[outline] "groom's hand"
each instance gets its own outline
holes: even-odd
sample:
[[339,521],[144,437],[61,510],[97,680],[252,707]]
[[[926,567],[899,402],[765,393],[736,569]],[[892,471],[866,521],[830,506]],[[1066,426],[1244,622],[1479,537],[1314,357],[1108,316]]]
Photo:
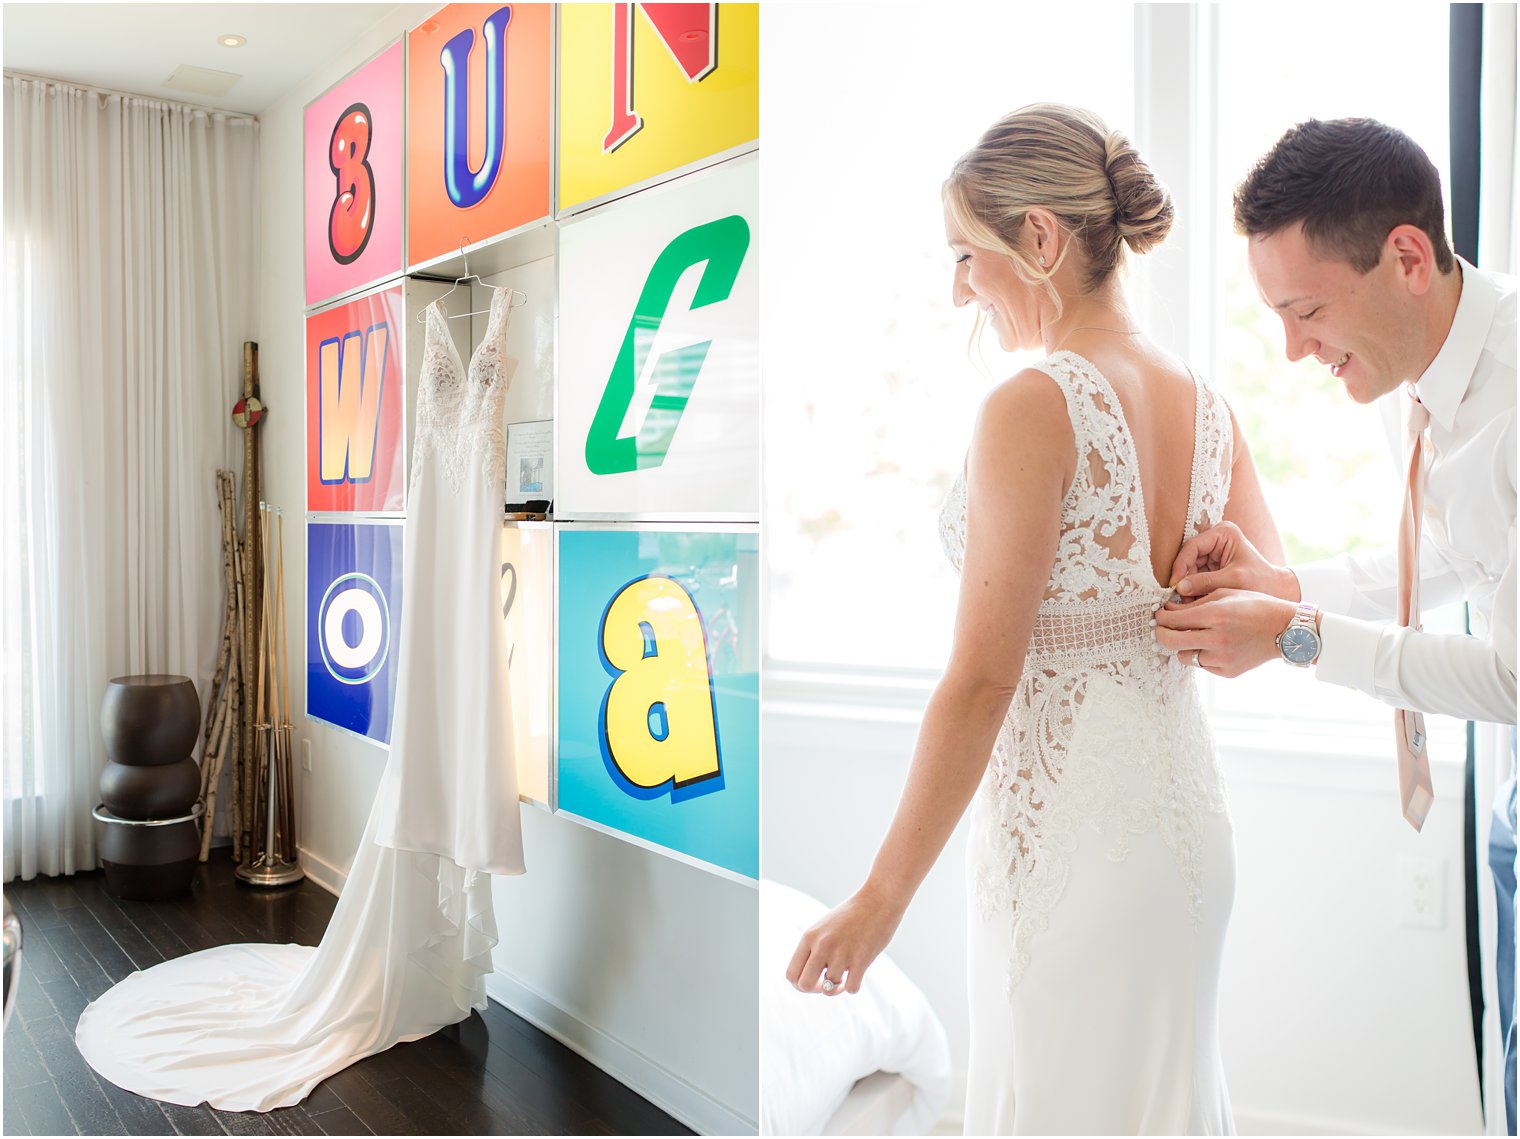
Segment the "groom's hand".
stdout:
[[1295,575],[1287,568],[1274,565],[1265,559],[1234,522],[1224,521],[1186,542],[1174,562],[1171,575],[1172,589],[1185,598],[1201,598],[1220,588],[1252,591],[1295,602],[1300,599],[1299,585]]
[[1235,677],[1281,656],[1275,640],[1290,624],[1296,612],[1296,604],[1256,592],[1219,587],[1201,599],[1187,602],[1171,602],[1155,613],[1157,646],[1178,656],[1184,664],[1193,664],[1222,677]]

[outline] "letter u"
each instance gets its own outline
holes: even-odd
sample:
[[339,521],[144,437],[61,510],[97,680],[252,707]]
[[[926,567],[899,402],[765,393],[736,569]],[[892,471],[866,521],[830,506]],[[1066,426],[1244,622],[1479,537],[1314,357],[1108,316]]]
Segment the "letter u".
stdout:
[[504,147],[505,121],[505,33],[511,17],[511,6],[499,8],[483,23],[482,34],[485,45],[485,151],[479,170],[469,169],[470,103],[469,60],[475,34],[468,27],[447,42],[439,55],[445,78],[444,107],[444,171],[447,195],[456,207],[469,208],[479,204],[491,189],[500,171]]

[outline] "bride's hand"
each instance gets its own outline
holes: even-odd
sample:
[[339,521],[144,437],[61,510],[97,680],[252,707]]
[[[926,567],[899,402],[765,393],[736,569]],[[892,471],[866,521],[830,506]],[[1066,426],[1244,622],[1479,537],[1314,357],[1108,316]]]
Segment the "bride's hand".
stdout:
[[[787,979],[802,992],[824,992],[833,996],[843,992],[857,993],[866,970],[889,942],[902,918],[903,909],[872,890],[868,884],[827,914],[804,933],[786,971]],[[836,985],[831,989],[820,988],[824,976]]]
[[1174,562],[1171,577],[1173,590],[1185,598],[1201,598],[1221,587],[1263,593],[1286,600],[1299,601],[1298,581],[1289,569],[1274,565],[1261,555],[1235,523],[1224,521],[1186,542]]

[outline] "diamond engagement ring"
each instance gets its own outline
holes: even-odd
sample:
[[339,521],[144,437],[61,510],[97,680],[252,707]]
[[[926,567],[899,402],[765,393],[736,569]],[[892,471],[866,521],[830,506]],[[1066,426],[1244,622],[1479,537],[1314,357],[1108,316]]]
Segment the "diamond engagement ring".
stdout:
[[1198,668],[1202,667],[1200,662],[1201,650],[1195,650],[1194,660],[1191,662],[1193,667]]
[[822,979],[821,986],[822,990],[827,994],[831,994],[839,988],[840,984],[826,976]]

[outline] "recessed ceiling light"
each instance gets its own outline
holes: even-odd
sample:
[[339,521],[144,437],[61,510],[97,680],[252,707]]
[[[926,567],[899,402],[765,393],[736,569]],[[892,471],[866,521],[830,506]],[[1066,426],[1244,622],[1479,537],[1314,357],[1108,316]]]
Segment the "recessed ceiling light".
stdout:
[[225,34],[217,37],[217,41],[220,45],[231,48],[242,46],[247,42],[245,36],[234,34]]

